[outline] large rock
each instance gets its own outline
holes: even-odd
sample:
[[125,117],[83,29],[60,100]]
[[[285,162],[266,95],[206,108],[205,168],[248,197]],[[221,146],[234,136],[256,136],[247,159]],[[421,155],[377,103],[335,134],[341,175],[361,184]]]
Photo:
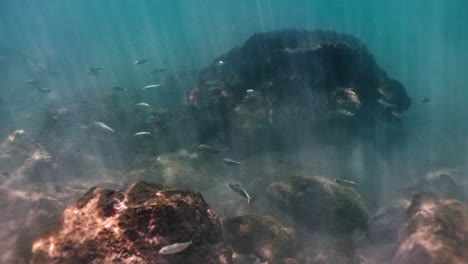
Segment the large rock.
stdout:
[[191,92],[188,98],[199,126],[199,133],[202,138],[209,138],[221,133],[226,136],[226,140],[234,139],[254,142],[258,144],[267,140],[272,144],[279,144],[274,133],[289,131],[291,141],[299,136],[320,134],[318,129],[308,130],[312,128],[322,127],[324,120],[332,120],[342,124],[353,131],[358,127],[372,126],[375,119],[398,121],[402,113],[410,107],[411,100],[406,93],[405,88],[397,81],[390,78],[376,63],[364,44],[352,36],[328,31],[311,31],[285,30],[256,34],[249,38],[242,47],[237,47],[215,59],[213,63],[200,73],[199,87]]
[[406,215],[406,218],[401,230],[399,247],[392,263],[399,264],[421,264],[426,263],[443,264],[459,264],[468,263],[468,207],[458,200],[438,198],[434,193],[421,193],[414,197]]
[[[192,191],[182,191],[142,182],[132,184],[124,190],[116,191],[94,188],[75,203],[69,206],[64,212],[60,223],[33,243],[32,263],[156,263],[160,264],[169,263],[231,263],[231,252],[228,246],[223,242],[221,225],[216,215],[208,206],[200,194]],[[162,247],[175,243],[190,241],[193,237],[193,244],[182,252],[170,255],[163,255],[158,253]]]
[[283,210],[290,213],[298,222],[301,222],[313,229],[319,229],[334,232],[343,232],[347,233],[357,229],[366,229],[368,218],[362,197],[352,188],[339,185],[334,182],[322,177],[293,177],[283,181],[274,182],[268,187],[267,192],[268,197]]
[[246,255],[253,254],[259,261],[278,261],[286,257],[294,256],[296,250],[297,244],[296,232],[293,228],[286,226],[278,221],[275,217],[268,215],[259,216],[248,215],[224,219],[223,224],[226,238],[228,243],[232,246],[235,251]]

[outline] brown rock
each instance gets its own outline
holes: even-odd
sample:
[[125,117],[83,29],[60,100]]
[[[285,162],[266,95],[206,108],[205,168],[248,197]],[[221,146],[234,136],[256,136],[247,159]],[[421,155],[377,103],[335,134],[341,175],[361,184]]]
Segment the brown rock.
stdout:
[[281,223],[275,218],[269,215],[259,216],[248,215],[225,219],[223,223],[227,240],[233,248],[235,250],[242,254],[252,254],[261,261],[279,261],[284,257],[294,256],[296,250],[297,242],[296,233],[294,229]]
[[428,263],[439,264],[461,264],[468,263],[468,207],[459,200],[438,198],[434,193],[421,193],[414,197],[406,215],[406,218],[401,230],[399,247],[393,261],[394,264],[424,264]]
[[[231,253],[229,247],[223,243],[221,225],[216,215],[208,206],[201,195],[195,192],[177,190],[143,182],[135,182],[124,190],[116,191],[94,188],[65,210],[60,223],[33,243],[32,263],[154,263],[162,264],[167,263],[231,263]],[[162,247],[175,243],[190,241],[193,237],[193,244],[183,251],[172,255],[162,255],[158,253]]]

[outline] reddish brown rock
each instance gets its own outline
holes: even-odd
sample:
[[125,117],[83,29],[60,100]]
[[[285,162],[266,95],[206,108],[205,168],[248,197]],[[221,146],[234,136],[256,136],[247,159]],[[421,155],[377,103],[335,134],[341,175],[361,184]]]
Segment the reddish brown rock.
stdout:
[[459,200],[438,198],[434,193],[421,193],[414,197],[406,215],[406,218],[401,230],[399,247],[393,261],[394,264],[463,264],[468,263],[468,207]]
[[[164,187],[144,182],[135,182],[124,190],[116,191],[96,188],[92,189],[79,200],[64,211],[61,221],[50,231],[34,242],[32,263],[156,263],[160,264],[169,263],[231,263],[231,252],[228,246],[223,242],[221,226],[217,216],[208,206],[200,194],[192,191],[183,191]],[[193,244],[181,252],[170,255],[162,255],[158,253],[162,247],[175,243],[190,241],[193,237]]]

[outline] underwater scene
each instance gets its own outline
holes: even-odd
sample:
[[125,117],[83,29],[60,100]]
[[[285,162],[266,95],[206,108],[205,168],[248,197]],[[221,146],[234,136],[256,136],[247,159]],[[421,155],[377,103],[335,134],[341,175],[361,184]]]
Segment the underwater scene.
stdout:
[[156,0],[1,0],[0,5],[0,263],[66,264],[70,263],[197,264],[468,264],[468,1],[464,0]]

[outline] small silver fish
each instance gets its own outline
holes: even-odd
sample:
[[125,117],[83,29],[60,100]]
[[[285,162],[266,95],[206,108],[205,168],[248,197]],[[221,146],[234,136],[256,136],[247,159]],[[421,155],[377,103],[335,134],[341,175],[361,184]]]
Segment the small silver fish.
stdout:
[[215,85],[220,81],[218,80],[207,80],[206,79],[205,84],[211,86]]
[[153,85],[148,85],[143,88],[143,90],[148,90],[154,88],[156,88],[162,85],[160,84],[151,84]]
[[378,99],[377,102],[381,105],[387,108],[394,108],[395,106],[395,105],[388,102],[382,99]]
[[99,73],[103,68],[101,67],[96,67],[92,66],[88,68],[88,73],[92,74],[93,75],[98,75]]
[[150,60],[148,59],[142,59],[138,60],[135,60],[134,63],[136,65],[141,65],[146,63]]
[[165,246],[159,250],[159,254],[166,255],[175,254],[180,252],[184,250],[190,246],[191,245],[193,241],[193,236],[192,239],[190,241],[182,243],[176,243],[166,246]]
[[103,129],[112,133],[113,133],[115,132],[116,131],[105,124],[101,122],[97,121],[95,121],[94,124],[99,127]]
[[166,69],[162,68],[157,68],[159,69],[154,69],[149,73],[154,74],[158,74],[166,71]]
[[48,71],[49,74],[53,76],[56,76],[62,74],[62,72],[60,71],[49,68]]
[[141,103],[137,103],[136,106],[149,107],[151,106],[149,104],[144,102],[139,102]]
[[120,87],[121,86],[115,86],[113,87],[112,88],[112,89],[118,92],[127,92],[128,90],[128,89]]
[[215,63],[219,66],[221,66],[225,64],[225,62],[224,61],[220,60]]
[[37,87],[36,90],[41,93],[47,94],[51,92],[52,91],[48,88],[44,87]]
[[151,133],[150,132],[142,131],[143,132],[138,132],[134,134],[134,136],[138,136],[151,135]]
[[198,145],[198,147],[199,150],[213,153],[220,153],[224,151],[225,150],[223,150],[210,146],[211,145],[202,144]]
[[355,116],[355,114],[348,110],[344,109],[338,109],[334,111],[336,112],[336,113],[343,116],[351,117]]
[[27,80],[26,83],[26,84],[31,85],[39,85],[39,81],[35,79],[29,79],[31,80]]
[[249,89],[245,91],[247,92],[246,93],[250,94],[255,92],[255,90],[253,89]]
[[250,203],[251,197],[247,192],[245,189],[244,189],[238,184],[229,183],[229,186],[232,190],[241,195],[247,199],[248,204]]
[[224,162],[231,165],[241,165],[241,162],[233,160],[228,158],[224,158]]
[[335,182],[340,185],[350,187],[358,187],[358,184],[352,181],[344,179],[335,179]]
[[379,87],[377,90],[379,94],[380,95],[386,100],[390,100],[390,96],[388,91],[386,91],[388,90],[382,87]]

